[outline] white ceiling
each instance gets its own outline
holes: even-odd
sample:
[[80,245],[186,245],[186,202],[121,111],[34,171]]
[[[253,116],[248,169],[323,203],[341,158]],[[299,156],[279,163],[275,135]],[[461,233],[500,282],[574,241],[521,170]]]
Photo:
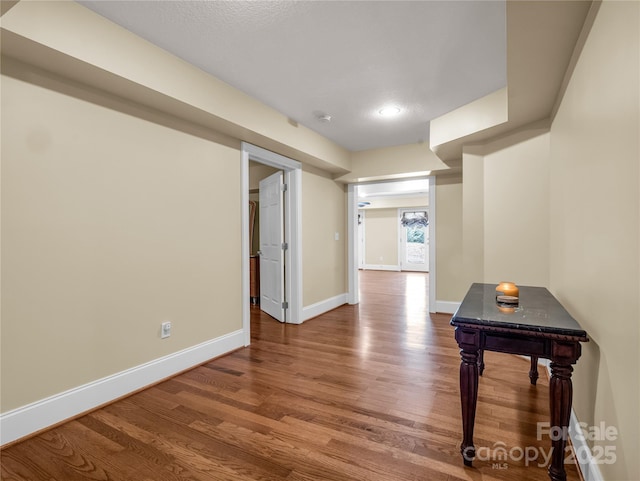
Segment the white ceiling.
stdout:
[[[134,1],[80,1],[86,6],[155,44],[208,72],[352,151],[427,141],[429,120],[506,86],[506,22],[504,1],[187,1]],[[396,118],[381,118],[376,111],[388,104],[399,105],[404,110]],[[331,121],[324,123],[316,119],[319,113],[331,115]]]

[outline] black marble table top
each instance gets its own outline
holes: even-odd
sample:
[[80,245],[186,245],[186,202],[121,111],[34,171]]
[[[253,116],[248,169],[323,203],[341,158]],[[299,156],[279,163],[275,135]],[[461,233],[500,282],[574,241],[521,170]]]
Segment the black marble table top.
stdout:
[[546,288],[540,287],[519,286],[519,306],[512,312],[501,312],[496,302],[496,284],[473,283],[457,311],[453,316],[450,323],[455,326],[462,324],[474,324],[479,326],[490,326],[552,334],[558,334],[583,338],[587,340],[587,335],[578,323]]

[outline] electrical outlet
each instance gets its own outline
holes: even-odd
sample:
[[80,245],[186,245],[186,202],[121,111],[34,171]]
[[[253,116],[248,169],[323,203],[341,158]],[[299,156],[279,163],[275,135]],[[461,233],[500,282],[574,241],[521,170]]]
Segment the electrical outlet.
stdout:
[[169,337],[171,334],[171,323],[170,321],[166,321],[161,324],[161,338],[163,339]]

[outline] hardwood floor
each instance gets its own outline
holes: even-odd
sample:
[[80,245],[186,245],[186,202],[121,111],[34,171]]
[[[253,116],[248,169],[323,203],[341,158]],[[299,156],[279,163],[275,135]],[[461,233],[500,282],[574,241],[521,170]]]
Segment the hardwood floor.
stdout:
[[[485,460],[475,459],[473,468],[464,468],[460,454],[461,422],[458,377],[460,359],[448,315],[429,315],[427,310],[428,274],[367,271],[361,273],[361,303],[357,306],[344,306],[298,326],[280,324],[252,308],[252,346],[210,362],[132,396],[1,451],[2,480],[122,480],[149,481],[176,480],[386,480],[483,480],[547,480],[546,467],[538,467],[541,457],[527,463],[518,456],[527,447],[529,454],[549,451],[549,439],[537,440],[536,423],[548,421],[548,379],[543,373],[535,387],[528,380],[529,361],[515,356],[486,352],[486,370],[480,382],[475,438],[478,451],[503,447],[512,455],[500,460],[485,453]],[[575,465],[567,464],[569,481],[579,480]]]

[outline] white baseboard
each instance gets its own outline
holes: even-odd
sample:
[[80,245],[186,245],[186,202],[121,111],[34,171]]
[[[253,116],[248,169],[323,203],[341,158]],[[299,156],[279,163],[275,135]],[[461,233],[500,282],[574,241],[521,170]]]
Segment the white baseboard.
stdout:
[[596,460],[593,457],[592,452],[584,436],[575,436],[575,433],[580,433],[581,429],[576,414],[572,408],[569,429],[570,436],[572,441],[576,461],[582,474],[584,481],[604,481]]
[[456,312],[461,303],[460,302],[440,301],[436,301],[435,311],[429,311],[434,312],[452,314]]
[[244,346],[244,334],[242,329],[234,332],[118,373],[69,390],[7,412],[0,415],[0,446],[15,441],[108,403],[219,356]]
[[339,295],[332,298],[327,299],[303,308],[302,317],[303,322],[314,317],[316,317],[340,306],[348,303],[348,294],[344,293]]
[[374,270],[393,271],[397,271],[399,272],[401,270],[399,265],[364,265],[361,269],[368,270]]

